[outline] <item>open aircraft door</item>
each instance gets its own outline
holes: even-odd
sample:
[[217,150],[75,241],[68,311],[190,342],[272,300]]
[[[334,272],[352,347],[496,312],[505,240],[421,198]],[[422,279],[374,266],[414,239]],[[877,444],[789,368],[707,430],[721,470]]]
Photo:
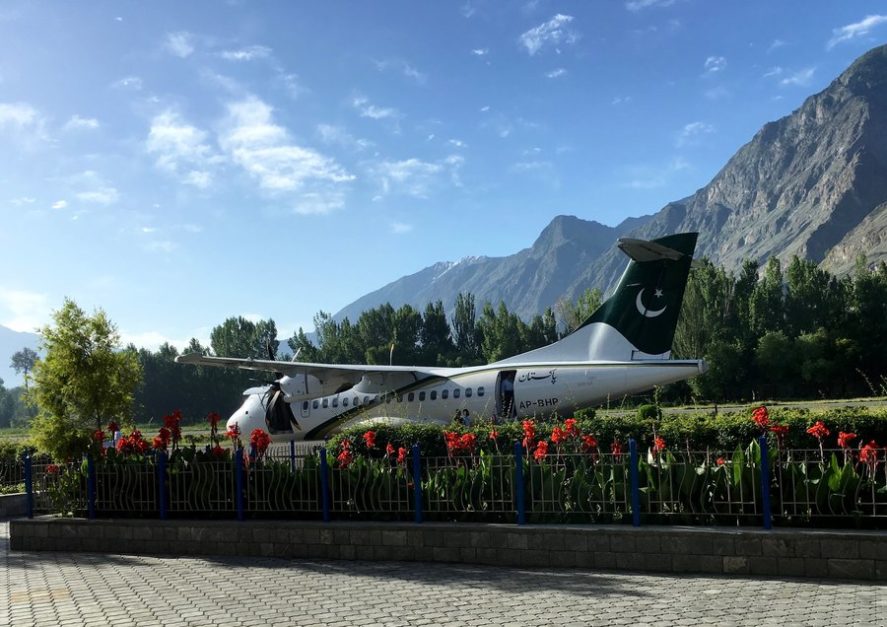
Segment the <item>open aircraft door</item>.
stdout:
[[512,420],[516,415],[514,397],[514,386],[516,370],[505,370],[498,373],[496,384],[496,415],[502,420]]

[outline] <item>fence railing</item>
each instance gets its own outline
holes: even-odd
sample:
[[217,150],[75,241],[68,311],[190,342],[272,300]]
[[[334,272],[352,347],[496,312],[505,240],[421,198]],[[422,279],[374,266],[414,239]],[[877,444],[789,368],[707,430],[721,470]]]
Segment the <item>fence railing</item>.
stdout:
[[400,464],[393,457],[373,458],[357,455],[343,466],[323,449],[277,450],[263,456],[235,451],[232,459],[186,459],[161,453],[141,459],[56,465],[26,458],[23,473],[33,511],[92,516],[225,517],[309,517],[335,519],[469,520],[507,522],[598,522],[706,524],[807,525],[811,524],[887,526],[887,459],[882,448],[862,459],[847,450],[773,450],[763,438],[735,451],[640,451],[633,441],[628,452],[551,453],[539,456],[526,454],[518,442],[510,454],[481,452],[447,456],[422,456],[417,446]]

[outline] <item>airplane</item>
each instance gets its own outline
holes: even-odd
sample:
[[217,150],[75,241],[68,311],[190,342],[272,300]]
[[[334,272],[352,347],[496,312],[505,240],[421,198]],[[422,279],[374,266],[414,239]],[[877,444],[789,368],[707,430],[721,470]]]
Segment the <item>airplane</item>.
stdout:
[[467,409],[472,418],[485,417],[500,421],[570,415],[578,409],[702,374],[707,370],[704,360],[674,360],[669,358],[698,233],[680,233],[649,241],[621,237],[616,245],[631,258],[614,292],[581,326],[555,343],[486,365],[457,368],[439,367],[330,364],[219,357],[188,354],[176,357],[178,363],[272,372],[276,379],[269,385],[247,389],[242,406],[227,420],[227,428],[237,427],[247,437],[256,427],[267,431],[275,443],[293,440],[322,440],[345,427],[359,423],[416,421],[449,424],[456,413]]

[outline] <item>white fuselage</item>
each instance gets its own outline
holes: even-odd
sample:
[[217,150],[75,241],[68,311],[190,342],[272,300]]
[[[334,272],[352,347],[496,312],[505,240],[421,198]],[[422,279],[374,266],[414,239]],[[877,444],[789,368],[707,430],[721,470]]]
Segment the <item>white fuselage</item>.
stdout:
[[[581,408],[694,376],[705,371],[704,362],[696,360],[645,360],[625,362],[555,362],[495,364],[465,368],[442,368],[433,371],[435,376],[395,389],[361,390],[362,385],[333,395],[291,401],[290,406],[301,430],[271,434],[274,441],[321,439],[348,425],[365,421],[450,423],[456,413],[467,409],[473,420],[494,418],[504,420],[549,417],[555,413],[564,418]],[[246,439],[255,428],[268,429],[265,420],[265,395],[251,390],[242,406],[228,420],[228,428],[236,424]]]

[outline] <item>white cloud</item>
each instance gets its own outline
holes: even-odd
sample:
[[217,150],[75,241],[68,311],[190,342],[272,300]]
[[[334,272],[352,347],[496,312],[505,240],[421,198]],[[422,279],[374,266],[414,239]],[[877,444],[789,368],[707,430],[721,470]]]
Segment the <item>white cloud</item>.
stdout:
[[683,147],[697,144],[700,140],[701,136],[714,133],[715,129],[713,125],[700,121],[696,121],[685,125],[678,134],[677,138],[675,143],[677,147]]
[[779,76],[783,73],[783,68],[780,66],[775,66],[766,71],[763,75],[764,78]]
[[116,203],[119,198],[119,192],[113,187],[100,187],[100,188],[75,194],[75,197],[82,202],[94,204],[109,205]]
[[779,48],[780,48],[786,45],[786,42],[780,39],[774,39],[769,46],[767,50],[768,54]]
[[51,313],[48,294],[24,290],[17,290],[0,287],[0,324],[15,331],[24,332],[33,332],[49,321]]
[[577,32],[569,27],[574,18],[568,15],[556,14],[552,19],[523,33],[519,38],[520,43],[525,47],[530,55],[534,55],[547,45],[574,44],[579,40],[580,36]]
[[153,240],[145,243],[143,247],[147,252],[165,253],[172,253],[177,247],[175,243],[169,240]]
[[68,204],[66,200],[62,199],[55,202],[51,205],[51,208],[55,210],[59,210],[64,209],[68,206]]
[[338,145],[345,148],[356,151],[362,151],[374,145],[368,140],[354,137],[341,127],[327,124],[319,124],[317,127],[317,134],[324,143],[332,145]]
[[652,189],[665,186],[672,179],[674,175],[682,171],[690,169],[690,164],[684,159],[680,157],[676,157],[664,165],[659,167],[646,165],[630,168],[629,174],[632,178],[623,186],[634,189]]
[[136,76],[127,76],[115,82],[112,86],[116,88],[127,89],[135,91],[140,91],[143,87],[143,82],[141,78]]
[[883,23],[887,22],[887,15],[869,15],[858,22],[846,25],[839,28],[833,29],[833,34],[826,47],[830,50],[836,45],[840,43],[868,35],[873,28]]
[[69,131],[74,130],[96,130],[100,125],[97,119],[93,118],[84,118],[75,114],[64,124],[64,129]]
[[181,58],[187,58],[193,53],[195,49],[193,41],[193,35],[185,30],[172,33],[168,33],[164,43],[164,47],[169,53]]
[[11,205],[18,206],[31,205],[36,202],[36,198],[27,196],[23,196],[21,197],[14,198],[9,201]]
[[447,143],[457,148],[466,148],[467,144],[463,141],[459,139],[449,139]]
[[155,227],[144,226],[140,229],[142,233],[149,234],[153,233],[157,231],[157,227]]
[[476,9],[472,6],[470,2],[467,2],[460,7],[460,12],[466,19],[472,17],[476,13]]
[[719,100],[731,97],[731,92],[727,88],[723,86],[717,86],[712,88],[705,91],[704,94],[705,98],[712,100]]
[[391,223],[391,231],[393,234],[400,235],[407,234],[413,230],[413,225],[395,221]]
[[490,111],[490,106],[488,105],[486,105],[480,108],[480,112],[484,112],[485,113]]
[[383,161],[373,165],[369,168],[371,174],[380,186],[383,193],[401,193],[422,198],[427,197],[430,190],[438,181],[438,176],[444,171],[444,166],[439,163],[426,162],[416,158],[411,158],[406,160],[396,161]]
[[387,61],[374,61],[378,71],[383,72],[392,69],[399,72],[404,76],[412,80],[418,84],[423,86],[427,81],[427,75],[414,67],[407,62],[402,60],[391,60]]
[[652,7],[666,7],[674,5],[677,0],[628,0],[625,4],[627,10],[634,12],[638,12],[644,9]]
[[267,47],[259,45],[254,45],[234,50],[229,50],[221,52],[219,56],[225,60],[234,61],[250,61],[260,59],[268,59],[271,55],[271,49]]
[[377,120],[400,117],[396,109],[379,107],[369,103],[368,98],[361,96],[355,96],[352,101],[352,106],[359,111],[361,117]]
[[480,57],[485,56],[489,54],[489,49],[487,48],[478,48],[476,49],[472,49],[471,53],[476,56]]
[[567,73],[567,70],[563,68],[556,68],[546,74],[546,77],[551,79],[556,78],[563,76]]
[[258,180],[260,188],[273,192],[297,190],[306,183],[322,181],[333,183],[350,182],[355,178],[333,160],[312,149],[296,145],[290,141],[287,131],[273,122],[271,106],[254,96],[228,105],[228,116],[224,123],[224,129],[219,138],[220,145],[232,161]]
[[153,118],[145,147],[149,153],[157,155],[156,162],[157,167],[180,176],[185,183],[201,188],[207,187],[212,179],[209,169],[220,160],[207,141],[207,133],[200,129],[183,121],[177,113],[167,110]]
[[31,106],[25,103],[0,103],[0,129],[6,128],[21,129],[27,127],[33,127],[39,125],[42,119],[37,110]]
[[785,86],[808,86],[812,81],[813,76],[815,72],[816,67],[808,67],[796,72],[790,76],[788,76],[780,81],[780,85]]
[[294,212],[301,215],[325,215],[345,207],[345,196],[341,191],[333,190],[322,190],[324,191],[308,192],[299,195],[296,199],[294,207]]
[[710,56],[706,58],[704,65],[705,74],[713,74],[721,71],[725,69],[727,64],[726,58],[722,56]]
[[629,103],[633,100],[631,96],[615,96],[611,101],[611,105],[615,106]]

